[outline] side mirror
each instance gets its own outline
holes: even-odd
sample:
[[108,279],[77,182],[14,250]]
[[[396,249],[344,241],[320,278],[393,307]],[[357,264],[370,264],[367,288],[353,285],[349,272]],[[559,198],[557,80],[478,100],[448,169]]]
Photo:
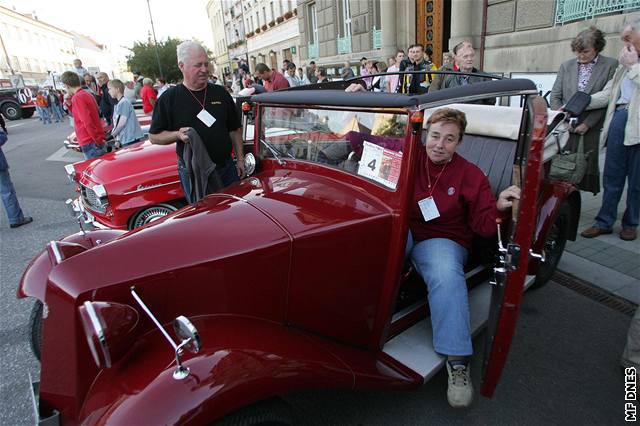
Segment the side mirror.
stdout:
[[184,316],[179,316],[174,320],[173,324],[174,330],[179,339],[183,342],[187,342],[184,347],[186,347],[190,352],[194,353],[198,353],[201,348],[201,340],[198,332],[194,325]]
[[251,153],[247,153],[244,157],[244,163],[246,176],[250,176],[254,173],[256,169],[257,163],[255,156]]

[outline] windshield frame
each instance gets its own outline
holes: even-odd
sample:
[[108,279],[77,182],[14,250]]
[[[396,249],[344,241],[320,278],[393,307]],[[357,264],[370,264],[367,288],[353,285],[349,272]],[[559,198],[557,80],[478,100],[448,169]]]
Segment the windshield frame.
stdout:
[[[283,155],[270,157],[263,157],[262,152],[262,147],[267,145],[264,138],[263,116],[266,109],[281,108],[292,110],[337,111],[346,113],[351,112],[357,114],[381,114],[402,115],[406,117],[406,122],[403,135],[397,137],[404,139],[405,148],[402,152],[401,172],[406,167],[408,147],[411,142],[412,136],[410,117],[417,110],[415,107],[409,108],[399,108],[377,107],[364,108],[356,107],[343,107],[307,105],[298,105],[269,103],[259,104],[256,113],[254,132],[254,151],[256,156],[262,161],[271,160],[277,163],[279,167],[285,167],[289,166],[296,168],[295,164],[304,164],[315,170],[325,169],[329,169],[339,173],[351,176],[359,182],[359,187],[364,184],[372,186],[389,193],[393,193],[397,192],[401,184],[401,179],[399,179],[395,188],[390,187],[355,173],[331,165],[298,158],[292,158],[279,150],[278,153]],[[271,150],[267,148],[267,150],[274,154]]]

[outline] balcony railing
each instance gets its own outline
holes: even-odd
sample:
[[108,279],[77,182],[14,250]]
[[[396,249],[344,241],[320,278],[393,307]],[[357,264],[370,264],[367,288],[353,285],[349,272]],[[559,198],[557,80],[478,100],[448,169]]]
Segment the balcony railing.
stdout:
[[373,40],[373,49],[381,49],[382,45],[382,30],[380,30],[373,28],[372,34]]
[[637,0],[557,0],[556,7],[555,24],[562,24],[573,21],[587,19],[600,15],[633,10],[635,9],[640,10],[640,2]]
[[308,57],[309,59],[318,58],[319,56],[319,44],[317,43],[309,43],[308,46]]
[[347,54],[352,52],[351,38],[350,34],[349,36],[343,37],[339,37],[337,41],[338,53],[339,54]]

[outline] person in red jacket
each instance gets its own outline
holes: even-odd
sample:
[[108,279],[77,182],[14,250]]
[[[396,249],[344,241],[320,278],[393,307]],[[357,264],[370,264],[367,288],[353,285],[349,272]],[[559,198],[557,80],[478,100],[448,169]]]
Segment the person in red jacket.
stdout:
[[143,78],[143,86],[140,92],[141,97],[143,106],[143,112],[148,115],[152,114],[154,108],[157,101],[157,96],[155,91],[153,87],[153,81],[149,78]]
[[256,75],[263,81],[263,85],[266,91],[269,92],[290,87],[289,83],[285,77],[280,73],[274,70],[270,69],[267,65],[263,63],[258,63],[255,68]]
[[101,120],[100,122],[98,106],[94,96],[86,90],[82,89],[80,79],[76,73],[71,71],[67,71],[62,74],[60,78],[70,96],[70,110],[73,116],[75,132],[81,149],[86,159],[98,157],[105,153],[104,141],[105,137],[105,133]]
[[434,112],[428,119],[426,149],[421,151],[417,166],[413,200],[409,213],[409,235],[407,249],[417,270],[427,285],[433,332],[433,343],[435,351],[447,358],[446,365],[449,377],[447,395],[451,407],[468,407],[473,400],[473,392],[468,359],[473,353],[470,330],[469,307],[464,267],[474,234],[489,238],[496,233],[496,218],[508,214],[514,199],[520,199],[520,189],[514,185],[501,192],[496,203],[487,177],[479,168],[455,153],[460,144],[466,127],[466,118],[463,112],[449,108],[443,108]]

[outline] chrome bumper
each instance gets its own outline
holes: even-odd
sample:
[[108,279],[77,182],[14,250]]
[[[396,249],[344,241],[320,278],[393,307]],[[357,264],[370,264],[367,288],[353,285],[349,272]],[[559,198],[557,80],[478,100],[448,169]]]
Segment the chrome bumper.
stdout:
[[32,404],[32,407],[34,411],[34,424],[37,426],[60,426],[60,413],[56,410],[51,410],[51,413],[43,415],[40,410],[39,397],[39,382],[35,382],[31,381],[31,377],[29,374],[30,386],[29,386]]
[[85,209],[81,199],[77,198],[75,199],[67,199],[66,203],[72,214],[78,221],[82,227],[82,223],[93,226],[94,228],[101,229],[111,229],[97,221],[93,215]]

